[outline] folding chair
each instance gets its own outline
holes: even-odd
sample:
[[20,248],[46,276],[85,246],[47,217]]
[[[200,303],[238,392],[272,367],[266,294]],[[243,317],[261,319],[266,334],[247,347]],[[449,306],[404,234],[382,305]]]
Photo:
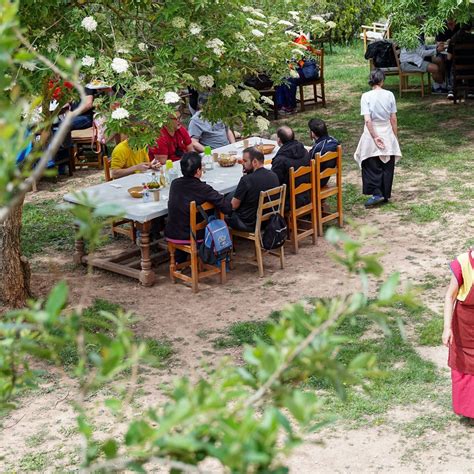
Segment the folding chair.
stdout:
[[[290,235],[294,253],[298,253],[298,246],[299,241],[311,235],[313,246],[316,242],[317,232],[317,217],[315,195],[315,161],[311,160],[310,166],[300,166],[296,172],[292,166],[289,172],[289,193],[290,209],[287,214],[287,218]],[[309,197],[309,203],[297,206],[298,197],[306,193]],[[301,182],[306,176],[309,182]],[[299,185],[296,184],[298,179]]]
[[[338,219],[339,228],[343,226],[342,188],[342,147],[339,145],[336,152],[328,152],[321,156],[318,152],[315,159],[315,167],[316,171],[315,176],[316,185],[315,188],[315,197],[317,213],[318,227],[318,235],[323,236],[323,224],[332,220]],[[333,195],[337,196],[336,212],[330,213],[323,213],[323,201]],[[334,175],[336,176],[336,185],[331,185],[321,186],[321,179],[328,178]],[[321,172],[321,164],[330,161],[336,159],[336,164],[335,168],[328,168]]]
[[[190,241],[179,241],[171,239],[167,239],[168,249],[170,256],[170,278],[174,283],[178,279],[192,284],[192,289],[194,293],[198,293],[198,281],[204,278],[215,275],[220,275],[220,284],[226,283],[226,262],[223,258],[219,267],[203,263],[199,258],[198,249],[198,240],[197,242],[198,231],[205,229],[206,225],[206,221],[197,222],[197,215],[199,211],[195,201],[190,202]],[[175,253],[177,249],[190,255],[190,260],[182,263],[176,263]],[[206,212],[215,208],[213,204],[206,202],[201,205],[202,210]],[[191,276],[185,275],[181,270],[191,267]],[[223,213],[219,213],[219,218],[224,219]]]
[[246,239],[254,242],[257,261],[260,277],[264,277],[263,256],[263,252],[280,257],[280,265],[283,270],[284,266],[284,250],[283,245],[275,251],[268,251],[262,248],[261,242],[262,228],[262,224],[270,219],[271,214],[279,213],[284,218],[284,212],[286,184],[267,191],[261,191],[259,199],[259,203],[257,213],[257,219],[254,232],[249,232],[231,229],[232,235]]

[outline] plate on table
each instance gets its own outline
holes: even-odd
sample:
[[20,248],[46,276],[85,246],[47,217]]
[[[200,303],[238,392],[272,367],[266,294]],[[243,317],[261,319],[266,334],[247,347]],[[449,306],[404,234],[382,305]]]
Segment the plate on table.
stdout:
[[271,154],[275,148],[275,145],[273,144],[264,144],[262,145],[258,145],[255,147],[265,155],[267,154]]

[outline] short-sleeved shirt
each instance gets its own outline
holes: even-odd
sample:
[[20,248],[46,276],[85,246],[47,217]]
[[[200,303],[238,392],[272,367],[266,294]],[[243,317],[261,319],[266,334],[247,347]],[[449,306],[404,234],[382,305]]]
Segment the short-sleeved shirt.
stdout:
[[166,127],[163,127],[160,132],[160,136],[156,139],[156,146],[150,148],[150,155],[156,156],[157,155],[166,155],[169,160],[176,161],[180,160],[183,154],[187,151],[187,147],[191,144],[191,139],[188,132],[184,126],[180,126],[172,136]]
[[212,150],[229,144],[227,133],[227,128],[223,122],[219,121],[213,124],[201,116],[201,111],[197,111],[193,116],[189,124],[188,131],[190,136],[199,140],[200,143],[205,146],[210,146]]
[[114,149],[112,153],[111,164],[111,169],[125,169],[136,165],[141,163],[145,163],[149,162],[148,154],[146,148],[143,148],[139,150],[135,150],[131,149],[129,145],[127,139],[118,144]]
[[394,95],[392,92],[384,89],[374,89],[363,94],[361,98],[361,115],[370,115],[372,121],[386,121],[390,119],[390,115],[397,112],[396,103]]
[[243,223],[250,227],[254,227],[256,223],[256,216],[259,202],[260,192],[280,186],[278,176],[272,171],[262,167],[249,174],[243,176],[240,180],[234,195],[235,198],[241,201],[239,208],[236,211]]
[[[98,91],[87,87],[84,88],[85,94],[87,96],[93,96],[93,98],[98,95]],[[80,115],[88,117],[92,122],[94,113],[94,109],[92,106],[92,108]],[[71,104],[71,111],[75,110],[80,104],[80,102],[75,102]]]

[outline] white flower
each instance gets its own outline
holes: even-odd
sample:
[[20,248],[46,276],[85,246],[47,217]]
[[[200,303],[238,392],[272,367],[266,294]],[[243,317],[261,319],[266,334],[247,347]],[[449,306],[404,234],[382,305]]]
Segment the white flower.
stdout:
[[112,62],[111,66],[113,70],[117,73],[123,73],[127,71],[129,67],[129,64],[127,60],[121,58],[115,57]]
[[247,103],[253,102],[254,98],[250,91],[246,90],[244,90],[239,93],[240,99],[241,97],[242,102]]
[[140,51],[144,52],[148,49],[148,45],[146,43],[142,42],[139,42],[137,46]]
[[261,18],[266,18],[266,16],[260,11],[256,9],[255,8],[252,12],[253,15],[258,17]]
[[181,101],[180,97],[177,93],[173,92],[166,92],[164,98],[165,105],[166,104],[175,104]]
[[260,20],[253,19],[251,18],[247,18],[247,22],[251,25],[256,26],[261,26],[266,27],[268,26],[267,23]]
[[91,67],[95,65],[95,58],[87,55],[83,57],[81,61],[82,62],[82,66],[89,67]]
[[260,98],[262,102],[264,102],[269,105],[274,105],[274,103],[272,99],[270,97],[266,96],[261,96]]
[[242,33],[238,32],[234,34],[234,37],[238,40],[245,41],[246,39],[244,35]]
[[210,75],[202,75],[204,76],[199,76],[198,80],[202,88],[211,88],[214,84],[214,78]]
[[257,29],[252,29],[251,32],[254,36],[259,37],[264,37],[265,35],[264,33]]
[[116,52],[122,54],[128,54],[130,52],[129,48],[125,45],[121,45],[117,47]]
[[121,120],[129,117],[129,113],[126,109],[122,107],[119,107],[113,111],[111,115],[111,118],[115,120]]
[[22,62],[22,67],[27,70],[32,71],[36,70],[36,66],[35,63],[31,62],[24,62],[23,64]]
[[244,6],[241,8],[243,12],[247,12],[247,13],[252,11],[253,9],[252,7],[248,6]]
[[295,78],[299,78],[299,76],[298,72],[293,69],[290,69],[289,73],[290,77]]
[[50,42],[47,47],[47,50],[48,52],[57,51],[59,46],[57,41],[54,37]]
[[193,35],[198,35],[200,34],[202,29],[199,25],[195,23],[191,23],[189,26],[189,32]]
[[292,27],[294,25],[290,22],[285,20],[279,20],[277,23],[281,25],[288,26],[288,27]]
[[226,85],[222,90],[222,95],[226,97],[230,97],[235,94],[236,90],[236,88],[232,85]]
[[84,28],[89,32],[92,32],[96,30],[97,26],[97,21],[91,16],[87,16],[82,20],[81,25]]
[[185,19],[181,17],[174,17],[172,21],[172,26],[179,29],[184,28],[186,25]]
[[329,21],[325,24],[329,27],[328,28],[332,29],[336,27],[337,26],[335,22],[333,21]]
[[268,130],[270,124],[269,120],[268,120],[261,116],[258,116],[256,119],[256,125],[260,132],[264,132],[264,131]]
[[301,36],[300,35],[300,34],[295,32],[291,30],[286,30],[285,33],[286,34],[290,36],[297,37]]
[[288,11],[288,13],[294,20],[298,20],[300,13],[296,11]]
[[206,47],[213,50],[214,53],[218,56],[222,56],[225,50],[224,43],[218,38],[213,38],[215,39],[208,40],[206,43]]

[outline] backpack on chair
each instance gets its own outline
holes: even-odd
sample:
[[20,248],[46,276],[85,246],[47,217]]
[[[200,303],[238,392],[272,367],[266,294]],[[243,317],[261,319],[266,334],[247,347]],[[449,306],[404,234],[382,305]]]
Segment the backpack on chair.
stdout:
[[214,215],[209,216],[205,213],[201,206],[198,206],[198,209],[207,224],[205,230],[205,235],[204,240],[199,247],[199,256],[204,263],[211,265],[220,265],[223,259],[228,261],[230,258],[233,246],[232,245],[232,241],[228,227],[225,221],[221,219],[217,219]]

